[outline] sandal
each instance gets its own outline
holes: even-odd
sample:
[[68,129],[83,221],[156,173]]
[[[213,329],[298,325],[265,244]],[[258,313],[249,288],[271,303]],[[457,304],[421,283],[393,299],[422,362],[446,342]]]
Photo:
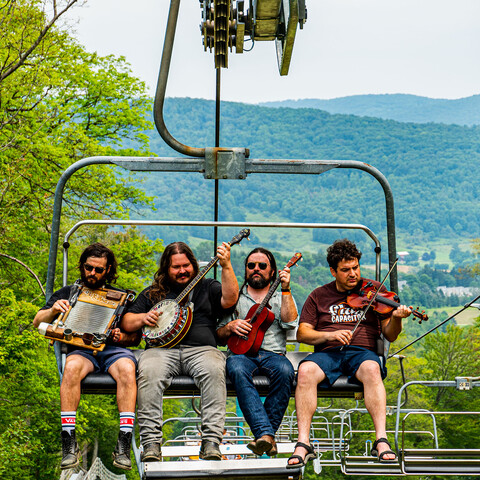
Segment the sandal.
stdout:
[[[382,463],[396,463],[397,461],[397,456],[396,452],[391,449],[391,446],[387,438],[381,438],[377,439],[373,444],[371,451],[371,455],[375,457],[378,457],[379,462]],[[379,456],[377,447],[379,443],[384,443],[388,445],[389,449],[384,451],[383,451]],[[384,456],[388,454],[392,454],[395,455],[395,459],[385,459]]]
[[[288,458],[286,467],[287,469],[300,468],[304,467],[311,459],[315,458],[314,450],[312,446],[301,442],[297,442],[294,448],[300,447],[304,448],[307,452],[305,457],[298,455],[294,454]],[[289,463],[291,459],[298,459],[298,463],[291,464]]]

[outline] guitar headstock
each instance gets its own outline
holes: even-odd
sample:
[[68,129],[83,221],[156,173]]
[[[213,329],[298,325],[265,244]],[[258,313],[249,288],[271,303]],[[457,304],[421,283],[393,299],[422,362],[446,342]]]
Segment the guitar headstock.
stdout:
[[302,259],[302,255],[300,252],[296,252],[298,253],[295,253],[286,265],[286,267],[290,268],[290,267],[295,265],[298,261]]
[[250,234],[250,229],[247,228],[240,231],[240,232],[231,239],[229,243],[231,246],[240,243],[244,238],[248,238],[248,237]]

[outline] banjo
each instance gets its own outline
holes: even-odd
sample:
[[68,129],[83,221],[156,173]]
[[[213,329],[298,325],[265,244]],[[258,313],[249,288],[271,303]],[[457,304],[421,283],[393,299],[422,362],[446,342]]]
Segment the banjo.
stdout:
[[[200,281],[218,261],[216,254],[207,265],[197,275],[181,293],[174,299],[165,299],[156,304],[151,310],[159,313],[159,317],[156,326],[150,326],[144,325],[142,335],[148,347],[157,347],[170,348],[178,344],[187,334],[192,322],[193,314],[192,309],[189,303],[185,304],[185,300],[195,287]],[[231,246],[241,242],[242,239],[248,237],[250,233],[250,229],[243,229],[237,235],[233,237],[229,243]]]

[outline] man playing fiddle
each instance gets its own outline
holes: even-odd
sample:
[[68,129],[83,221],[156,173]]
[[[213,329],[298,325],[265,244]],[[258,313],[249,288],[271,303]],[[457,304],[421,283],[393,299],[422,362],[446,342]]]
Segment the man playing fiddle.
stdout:
[[[394,342],[402,330],[402,319],[411,315],[411,309],[403,305],[399,306],[390,313],[381,315],[370,308],[356,330],[352,333],[359,319],[364,314],[363,310],[350,307],[347,303],[347,297],[362,284],[359,261],[362,254],[357,249],[355,244],[346,239],[336,241],[327,250],[327,260],[332,274],[335,280],[314,290],[307,299],[302,310],[296,340],[314,346],[314,352],[300,363],[295,397],[298,427],[298,441],[294,453],[288,460],[287,468],[297,468],[305,464],[314,457],[314,452],[309,440],[311,422],[317,406],[317,386],[328,388],[342,375],[347,375],[350,380],[355,379],[363,384],[365,405],[373,420],[376,437],[371,454],[378,457],[380,462],[396,462],[396,456],[387,440],[386,427],[386,393],[383,383],[386,373],[377,353],[377,341],[382,334],[387,341]],[[379,282],[371,281],[378,288]]]

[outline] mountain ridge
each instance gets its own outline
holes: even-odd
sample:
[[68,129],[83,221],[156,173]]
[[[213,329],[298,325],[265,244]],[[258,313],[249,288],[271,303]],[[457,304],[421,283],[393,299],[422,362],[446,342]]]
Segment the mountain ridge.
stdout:
[[262,102],[255,105],[271,108],[302,108],[323,110],[332,114],[347,114],[393,120],[402,122],[425,123],[435,123],[463,125],[467,126],[480,125],[480,94],[456,99],[438,99],[408,94],[367,94],[341,97],[330,99],[304,99]]

